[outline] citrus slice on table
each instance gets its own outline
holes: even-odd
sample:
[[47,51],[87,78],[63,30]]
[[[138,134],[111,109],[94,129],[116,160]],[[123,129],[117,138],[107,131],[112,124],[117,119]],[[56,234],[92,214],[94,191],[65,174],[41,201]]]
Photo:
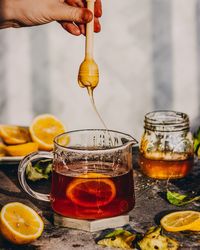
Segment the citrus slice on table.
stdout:
[[116,189],[115,185],[113,181],[109,179],[109,176],[103,174],[97,173],[88,173],[79,176],[70,183],[66,190],[66,194],[67,198],[71,200],[74,204],[84,207],[92,207],[105,206],[107,205],[115,198],[116,194]]
[[188,230],[195,231],[200,231],[200,212],[194,211],[180,211],[176,212],[173,212],[163,217],[160,222],[163,228],[167,231],[175,232]]
[[10,125],[0,125],[0,136],[5,143],[10,144],[22,144],[30,141],[30,136],[28,128],[18,126]]
[[30,133],[33,141],[38,143],[40,151],[41,150],[52,150],[53,148],[53,141],[56,136],[64,132],[65,132],[65,128],[61,121],[56,118],[55,116],[48,114],[42,114],[44,115],[40,115],[35,118],[30,126]]
[[42,233],[44,228],[44,224],[40,216],[31,208],[21,203],[15,202],[11,202],[13,203],[9,203],[2,208],[0,215],[0,229],[3,236],[8,240],[14,243],[15,244],[26,244],[31,242],[38,238]]
[[5,147],[5,152],[6,150],[7,155],[14,156],[24,156],[33,152],[37,151],[38,149],[38,143],[33,142],[29,142],[29,143],[22,144],[9,146]]

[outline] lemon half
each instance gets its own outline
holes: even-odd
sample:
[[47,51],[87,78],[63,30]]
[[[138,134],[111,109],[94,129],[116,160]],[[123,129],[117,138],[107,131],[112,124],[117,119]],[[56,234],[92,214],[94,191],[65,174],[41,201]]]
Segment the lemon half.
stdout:
[[11,202],[13,203],[9,203],[2,208],[0,215],[0,229],[3,236],[8,240],[15,244],[20,244],[18,245],[30,243],[39,237],[40,237],[42,233],[44,228],[44,224],[40,216],[31,208],[21,203],[17,202]]
[[175,232],[188,230],[195,231],[200,231],[200,212],[194,211],[188,210],[190,211],[183,211],[173,212],[163,217],[160,222],[162,227],[167,231]]

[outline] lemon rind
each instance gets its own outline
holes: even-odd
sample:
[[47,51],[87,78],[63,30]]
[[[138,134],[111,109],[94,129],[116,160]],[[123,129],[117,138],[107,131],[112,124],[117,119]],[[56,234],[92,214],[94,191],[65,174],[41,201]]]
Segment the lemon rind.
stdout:
[[[31,208],[25,205],[18,202],[13,202],[6,205],[2,208],[0,216],[3,223],[9,230],[10,231],[16,236],[17,236],[22,239],[35,239],[39,237],[42,233],[44,228],[44,224],[40,216]],[[31,212],[39,223],[40,227],[38,227],[38,232],[34,234],[29,235],[25,235],[20,233],[12,228],[9,224],[4,217],[5,212],[7,207],[16,206],[16,205],[25,208]]]

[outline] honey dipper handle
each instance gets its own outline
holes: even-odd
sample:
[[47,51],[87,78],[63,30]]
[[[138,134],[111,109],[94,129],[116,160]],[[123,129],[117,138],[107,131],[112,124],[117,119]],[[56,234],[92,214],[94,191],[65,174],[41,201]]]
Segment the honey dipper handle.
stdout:
[[94,24],[94,4],[96,0],[87,0],[87,7],[93,14],[93,18],[91,22],[87,23],[86,28],[86,41],[85,54],[85,58],[90,59],[94,58],[93,57],[93,40]]

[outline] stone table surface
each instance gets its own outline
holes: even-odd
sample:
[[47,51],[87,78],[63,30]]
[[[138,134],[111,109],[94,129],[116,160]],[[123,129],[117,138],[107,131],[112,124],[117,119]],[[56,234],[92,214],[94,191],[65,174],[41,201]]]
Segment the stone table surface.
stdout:
[[[18,201],[28,205],[35,209],[40,214],[41,214],[45,222],[45,229],[41,237],[31,244],[24,246],[15,246],[0,237],[0,250],[5,250],[18,249],[22,250],[26,249],[29,250],[36,249],[34,250],[75,249],[85,249],[89,250],[112,249],[110,248],[104,248],[96,244],[94,240],[98,233],[92,233],[66,228],[61,228],[53,226],[53,213],[50,206],[47,202],[41,202],[30,197],[20,187],[17,177],[17,165],[1,163],[0,166],[0,205],[1,207],[9,202]],[[172,211],[193,209],[199,211],[200,209],[200,203],[195,203],[187,205],[183,207],[176,207],[168,203],[165,198],[167,187],[171,190],[196,195],[200,195],[200,161],[196,159],[195,160],[193,171],[184,179],[167,181],[163,181],[150,179],[142,175],[139,170],[137,162],[137,149],[134,153],[134,163],[133,161],[134,172],[135,188],[136,204],[134,208],[130,213],[130,226],[139,232],[144,232],[151,226],[159,225],[160,218],[164,215]],[[200,249],[200,234],[188,233],[174,233],[169,235],[179,240],[181,244],[180,250],[184,250],[188,249],[195,250]],[[51,187],[47,181],[46,183],[38,184],[38,188],[42,191],[47,190]]]

